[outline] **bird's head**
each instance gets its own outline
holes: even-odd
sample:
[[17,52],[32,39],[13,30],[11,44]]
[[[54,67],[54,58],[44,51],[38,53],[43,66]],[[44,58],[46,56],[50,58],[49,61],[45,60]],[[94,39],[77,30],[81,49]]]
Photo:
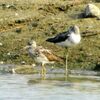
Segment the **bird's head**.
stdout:
[[72,26],[69,28],[70,33],[71,32],[74,32],[76,34],[80,34],[80,31],[78,26],[76,25]]
[[24,47],[24,50],[28,50],[32,48],[33,49],[37,48],[36,47],[36,42],[34,40],[30,40],[32,41],[29,41],[27,46]]
[[28,45],[33,47],[31,48],[36,48],[36,41],[32,40],[28,42]]

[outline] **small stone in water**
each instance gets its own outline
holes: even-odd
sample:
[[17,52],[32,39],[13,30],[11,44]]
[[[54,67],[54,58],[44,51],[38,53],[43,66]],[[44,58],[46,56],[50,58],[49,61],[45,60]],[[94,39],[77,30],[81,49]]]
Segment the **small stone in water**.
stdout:
[[26,64],[26,62],[25,61],[21,61],[21,64]]
[[0,46],[4,46],[3,45],[0,41]]

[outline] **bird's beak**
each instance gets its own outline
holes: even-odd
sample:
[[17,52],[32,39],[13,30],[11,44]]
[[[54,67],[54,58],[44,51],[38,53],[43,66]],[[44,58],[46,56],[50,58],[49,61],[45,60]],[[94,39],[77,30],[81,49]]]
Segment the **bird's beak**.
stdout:
[[24,48],[23,46],[23,50],[25,50],[29,48],[29,46],[25,46]]

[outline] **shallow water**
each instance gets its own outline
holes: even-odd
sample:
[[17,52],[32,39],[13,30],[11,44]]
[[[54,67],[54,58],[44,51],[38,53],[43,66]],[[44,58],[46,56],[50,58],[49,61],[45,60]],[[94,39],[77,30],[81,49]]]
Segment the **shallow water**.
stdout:
[[[45,100],[100,100],[100,83],[95,81],[86,80],[82,81],[77,81],[61,80],[57,79],[53,80],[39,80],[38,78],[34,78],[34,76],[32,75],[26,75],[8,74],[4,74],[6,75],[1,74],[0,77],[0,100],[42,100],[40,99]],[[32,79],[32,83],[31,81]]]

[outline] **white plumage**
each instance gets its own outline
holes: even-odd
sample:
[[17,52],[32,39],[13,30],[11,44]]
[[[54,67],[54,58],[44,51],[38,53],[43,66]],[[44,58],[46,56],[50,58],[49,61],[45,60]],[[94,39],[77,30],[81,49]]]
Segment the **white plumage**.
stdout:
[[79,43],[81,39],[81,38],[80,34],[76,34],[72,33],[69,35],[69,38],[62,42],[56,43],[56,44],[61,46],[64,47],[71,47]]

